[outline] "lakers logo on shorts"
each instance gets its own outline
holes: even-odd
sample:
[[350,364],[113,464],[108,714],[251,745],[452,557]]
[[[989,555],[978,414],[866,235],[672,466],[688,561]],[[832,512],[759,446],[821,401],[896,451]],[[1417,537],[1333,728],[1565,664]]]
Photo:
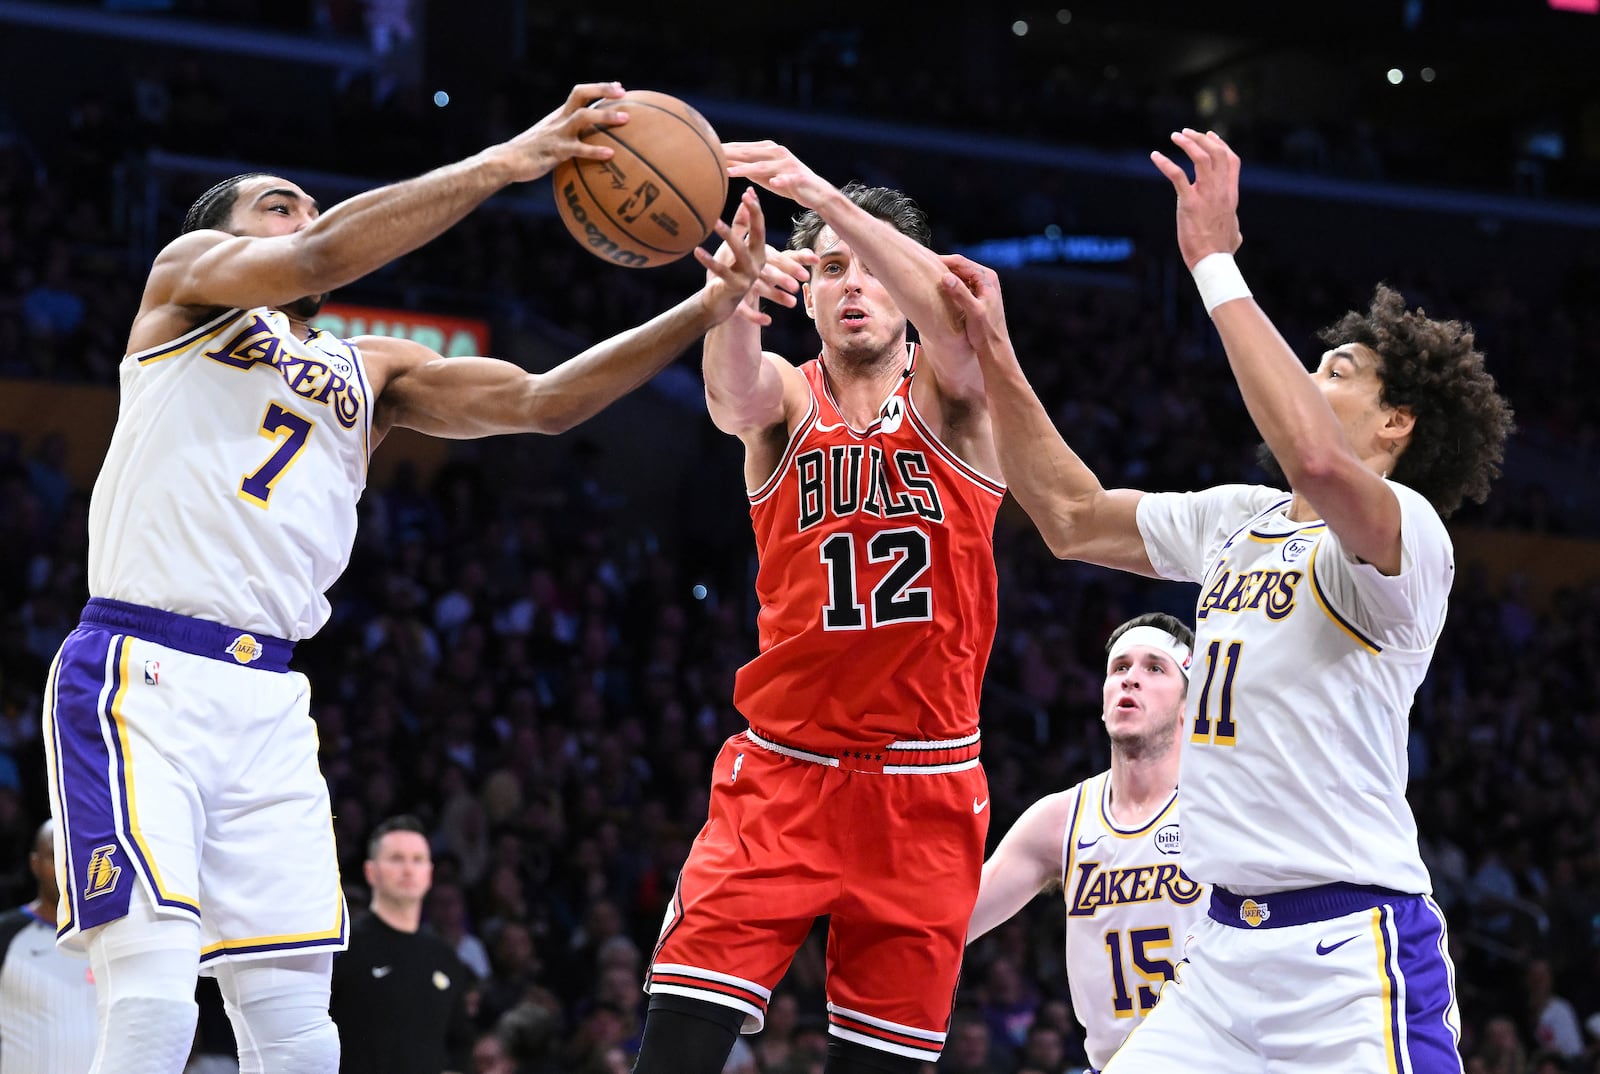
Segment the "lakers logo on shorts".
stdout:
[[1270,918],[1270,911],[1267,903],[1263,902],[1259,903],[1252,899],[1245,899],[1239,907],[1239,917],[1252,928],[1258,927]]
[[87,867],[87,883],[84,893],[86,900],[109,893],[115,889],[122,870],[120,866],[112,864],[112,856],[120,849],[117,845],[111,844],[95,848]]
[[263,646],[251,635],[246,633],[238,636],[226,647],[225,652],[233,657],[240,665],[247,665],[261,658],[264,651]]

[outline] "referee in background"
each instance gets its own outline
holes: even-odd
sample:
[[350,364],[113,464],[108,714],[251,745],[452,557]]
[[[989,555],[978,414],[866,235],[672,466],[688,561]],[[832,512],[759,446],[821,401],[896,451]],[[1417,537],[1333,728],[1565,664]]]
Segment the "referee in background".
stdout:
[[431,852],[421,824],[414,816],[402,815],[380,823],[369,839],[364,874],[372,893],[370,912],[352,920],[348,950],[334,959],[330,1012],[341,1038],[340,1074],[464,1074],[471,1069],[472,1028],[466,1002],[476,980],[443,938],[421,928],[422,904],[432,884]]
[[54,822],[47,820],[38,830],[27,862],[37,882],[37,898],[25,905],[0,915],[0,1074],[86,1074],[92,1063],[97,1037],[95,990],[88,960],[62,954],[55,942],[59,890],[54,867]]

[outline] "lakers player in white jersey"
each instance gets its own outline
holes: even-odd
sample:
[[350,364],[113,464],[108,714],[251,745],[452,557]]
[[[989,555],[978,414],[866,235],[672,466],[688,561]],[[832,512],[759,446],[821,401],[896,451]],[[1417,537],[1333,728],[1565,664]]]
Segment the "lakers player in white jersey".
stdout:
[[734,314],[752,288],[793,305],[787,290],[758,281],[766,268],[763,224],[752,193],[742,201],[719,258],[696,252],[708,272],[702,291],[652,320],[539,375],[491,358],[445,358],[411,341],[373,337],[341,341],[308,326],[324,295],[432,239],[500,188],[544,176],[562,158],[609,156],[577,138],[590,124],[616,122],[583,106],[624,92],[612,82],[576,86],[565,103],[525,133],[453,165],[354,197],[325,213],[294,183],[265,173],[235,177],[207,191],[152,266],[121,368],[121,412],[90,506],[89,603],[51,668],[44,717],[61,896],[61,942],[87,950],[97,985],[99,1039],[94,1074],[167,1074],[181,1069],[194,1034],[196,970],[217,976],[247,1072],[326,1074],[338,1067],[338,1038],[327,1013],[332,954],[345,946],[347,927],[306,679],[288,669],[293,643],[314,633],[330,615],[324,594],[348,562],[368,457],[390,428],[405,427],[448,438],[566,430],[645,381],[713,325]]
[[968,935],[969,943],[1015,915],[1040,891],[1060,889],[1066,912],[1066,963],[1074,1012],[1085,1030],[1087,1056],[1095,1069],[1102,1068],[1136,1025],[1155,1006],[1164,983],[1172,978],[1196,921],[1205,914],[1204,888],[1182,871],[1178,776],[1193,635],[1178,619],[1163,613],[1148,613],[1120,625],[1108,639],[1101,716],[1111,741],[1111,769],[1035,803],[1020,817],[985,864]]
[[1182,767],[1185,872],[1211,890],[1208,913],[1156,1008],[1110,1061],[1106,1074],[1151,1074],[1176,1070],[1247,1072],[1459,1072],[1458,1017],[1443,918],[1432,898],[1405,795],[1407,718],[1445,619],[1454,555],[1441,517],[1487,494],[1513,422],[1467,326],[1406,309],[1398,293],[1380,286],[1368,311],[1348,314],[1322,334],[1331,347],[1309,375],[1252,298],[1231,255],[1241,243],[1237,213],[1239,159],[1217,135],[1186,130],[1172,137],[1193,163],[1194,179],[1161,153],[1152,158],[1177,191],[1179,245],[1219,334],[1249,414],[1287,479],[1287,490],[1231,485],[1191,494],[1107,490],[1063,441],[1029,387],[1006,335],[996,276],[962,259],[951,259],[945,294],[976,346],[1009,484],[1056,555],[1200,585]]

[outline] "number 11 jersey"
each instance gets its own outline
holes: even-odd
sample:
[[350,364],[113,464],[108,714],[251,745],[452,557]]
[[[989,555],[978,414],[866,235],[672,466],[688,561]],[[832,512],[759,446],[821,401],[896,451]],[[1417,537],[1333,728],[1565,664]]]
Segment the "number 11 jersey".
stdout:
[[1005,486],[970,467],[938,440],[910,400],[918,349],[911,345],[905,371],[869,426],[857,431],[846,422],[832,396],[821,357],[801,367],[811,389],[811,405],[769,481],[749,495],[759,561],[757,580],[759,655],[737,672],[734,703],[755,730],[777,741],[826,754],[912,741],[950,741],[976,735],[980,689],[996,629],[997,603],[992,533]]
[[324,594],[348,564],[355,534],[357,501],[365,485],[371,426],[371,390],[356,347],[323,331],[302,342],[279,310],[231,310],[169,343],[129,355],[122,361],[120,415],[89,506],[89,595],[151,607],[290,640],[304,639],[321,627],[331,611]]

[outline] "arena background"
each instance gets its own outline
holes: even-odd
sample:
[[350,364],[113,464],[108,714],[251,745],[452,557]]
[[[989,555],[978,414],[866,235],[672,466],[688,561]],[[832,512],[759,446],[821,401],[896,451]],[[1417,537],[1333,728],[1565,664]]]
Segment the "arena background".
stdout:
[[[985,5],[936,19],[926,6],[683,8],[646,17],[528,1],[449,5],[418,0],[108,0],[104,4],[0,0],[0,900],[31,898],[25,850],[45,807],[37,717],[45,666],[84,602],[85,503],[116,413],[115,374],[146,268],[196,194],[244,169],[286,173],[324,202],[449,161],[531,124],[580,80],[607,78],[685,96],[729,139],[783,140],[826,176],[903,186],[931,212],[936,242],[1001,268],[1023,365],[1070,440],[1106,481],[1167,490],[1254,477],[1254,434],[1175,248],[1170,189],[1145,159],[1177,125],[1215,127],[1245,158],[1241,264],[1264,307],[1303,355],[1315,354],[1314,333],[1387,279],[1432,313],[1471,319],[1520,423],[1490,502],[1452,519],[1461,573],[1438,657],[1413,713],[1411,798],[1457,959],[1469,1070],[1600,1071],[1600,1034],[1585,1033],[1581,1055],[1554,1056],[1539,1032],[1546,969],[1580,1020],[1600,1014],[1600,483],[1600,303],[1600,17],[1592,0],[1399,0],[1331,5],[1115,3]],[[489,956],[477,1021],[510,1040],[525,1071],[625,1070],[639,1033],[639,975],[687,844],[703,818],[710,757],[740,721],[729,705],[732,671],[754,652],[753,560],[737,447],[704,417],[696,348],[648,387],[568,436],[447,445],[397,435],[378,452],[353,565],[333,592],[335,619],[296,656],[312,680],[347,884],[357,904],[365,831],[392,812],[416,811],[432,829],[438,884],[464,895],[465,917],[438,913],[440,931],[479,937]],[[335,328],[405,332],[455,354],[486,350],[538,370],[667,306],[699,284],[693,262],[633,273],[590,258],[561,229],[547,181],[501,195],[437,242],[338,295]],[[996,839],[1027,804],[1108,762],[1097,710],[1102,641],[1111,625],[1151,607],[1192,615],[1190,591],[1054,561],[1013,503],[1000,520],[1001,626],[984,696]],[[1059,905],[1044,899],[970,951],[944,1068],[972,1073],[1077,1070],[1081,1040],[1065,1004]],[[818,1070],[822,1023],[820,927],[779,991],[769,1029],[734,1060],[760,1072]],[[777,316],[772,349],[808,355],[815,336],[800,314]],[[204,1048],[227,1052],[227,1030],[208,994]],[[779,233],[790,208],[766,196]]]

